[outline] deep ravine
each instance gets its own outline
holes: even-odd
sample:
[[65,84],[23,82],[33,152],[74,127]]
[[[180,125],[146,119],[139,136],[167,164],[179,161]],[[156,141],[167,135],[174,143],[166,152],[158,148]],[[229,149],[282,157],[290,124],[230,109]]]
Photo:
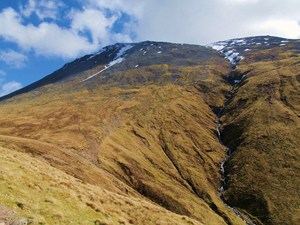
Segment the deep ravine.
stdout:
[[225,102],[223,106],[219,111],[217,114],[216,121],[216,132],[220,143],[224,148],[225,149],[227,154],[223,161],[222,161],[220,165],[221,177],[221,186],[219,190],[219,195],[222,200],[223,200],[224,204],[234,212],[239,218],[243,220],[246,225],[256,225],[247,217],[246,217],[237,209],[228,205],[225,201],[224,196],[223,198],[223,193],[225,190],[227,184],[226,177],[225,165],[227,161],[228,161],[232,154],[232,152],[230,148],[223,143],[222,138],[221,129],[220,131],[221,125],[221,117],[223,114],[227,106],[229,101],[234,97],[234,91],[236,87],[241,81],[245,79],[248,74],[244,74],[237,80],[233,80],[231,83],[229,80],[230,74],[234,73],[235,67],[237,65],[232,65],[232,69],[227,78],[227,82],[231,84],[231,88],[230,95]]

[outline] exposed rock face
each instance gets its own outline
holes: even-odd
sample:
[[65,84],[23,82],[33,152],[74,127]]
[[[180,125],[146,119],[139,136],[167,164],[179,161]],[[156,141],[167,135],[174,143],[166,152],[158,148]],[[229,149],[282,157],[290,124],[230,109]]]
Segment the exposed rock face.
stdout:
[[[229,205],[238,208],[244,218],[251,218],[255,223],[270,224],[297,224],[297,197],[291,198],[299,185],[296,175],[299,171],[299,96],[299,81],[297,71],[299,42],[268,37],[259,37],[255,40],[231,41],[213,44],[221,53],[207,47],[154,42],[146,42],[135,44],[118,44],[104,48],[99,53],[78,59],[34,84],[3,98],[0,107],[0,132],[1,160],[4,166],[0,187],[4,191],[0,198],[7,206],[14,206],[20,197],[26,208],[18,208],[19,212],[24,211],[36,221],[49,224],[71,222],[78,224],[91,224],[96,221],[105,224],[142,224],[146,220],[150,224],[245,224],[233,211],[225,205],[219,195],[221,184],[220,164],[226,158],[226,149],[219,141],[216,130],[216,115],[228,97],[231,96],[221,116],[221,138],[234,152],[225,165],[227,183],[223,195]],[[269,38],[269,47],[252,43]],[[13,182],[9,177],[14,174],[19,174],[20,183]],[[51,194],[46,196],[50,184]],[[33,198],[35,203],[28,204]],[[230,89],[236,83],[232,93]],[[34,196],[34,190],[40,193]],[[295,177],[292,182],[290,176]]]

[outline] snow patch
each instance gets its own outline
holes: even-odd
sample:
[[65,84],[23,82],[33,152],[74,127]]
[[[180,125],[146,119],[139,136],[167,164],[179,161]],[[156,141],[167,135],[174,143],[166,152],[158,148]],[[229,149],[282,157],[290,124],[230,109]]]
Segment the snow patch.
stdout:
[[229,60],[232,65],[235,65],[240,61],[244,59],[244,57],[239,55],[240,54],[236,49],[232,49],[232,48],[235,44],[242,45],[247,44],[247,42],[243,39],[237,39],[235,40],[231,40],[220,42],[216,42],[209,45],[208,46],[218,51],[223,54],[225,58]]
[[246,42],[245,41],[244,39],[239,39],[241,40],[236,40],[236,43]]
[[223,45],[212,45],[211,47],[216,50],[218,51],[222,50],[225,46]]
[[252,49],[248,49],[248,48],[244,50],[245,52],[252,51]]
[[233,52],[236,50],[234,49],[235,50],[230,50],[226,52],[222,51],[221,51],[225,56],[225,58],[229,60],[232,65],[236,65],[239,61],[243,60],[244,58],[243,56],[239,56],[239,53],[237,52]]
[[163,51],[158,51],[157,54],[161,54],[162,52]]
[[133,45],[127,44],[122,48],[120,49],[116,57],[117,58],[124,56],[127,51],[133,47]]
[[93,54],[88,58],[86,59],[89,60],[93,58],[98,55],[99,55],[105,51],[105,50],[103,47],[100,51],[94,54]]
[[139,65],[135,65],[135,68],[139,67]]
[[104,69],[101,70],[97,72],[85,79],[82,81],[86,81],[101,73],[114,65],[120,63],[124,60],[125,53],[134,46],[132,45],[127,44],[118,51],[117,55],[114,59],[114,60],[109,63],[110,64],[105,65]]

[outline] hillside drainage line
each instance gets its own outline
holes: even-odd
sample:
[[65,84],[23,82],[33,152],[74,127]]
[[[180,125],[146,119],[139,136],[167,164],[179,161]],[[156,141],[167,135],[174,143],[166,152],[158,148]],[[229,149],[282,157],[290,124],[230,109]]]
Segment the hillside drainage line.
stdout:
[[[235,87],[243,80],[244,80],[248,73],[243,75],[242,75],[240,79],[236,80],[233,81],[233,84],[231,84],[231,93],[230,95],[225,102],[223,106],[218,113],[216,119],[216,131],[218,139],[220,143],[226,150],[227,154],[225,158],[221,163],[220,165],[221,177],[221,186],[219,191],[219,195],[222,200],[223,200],[224,204],[236,214],[240,219],[244,221],[246,225],[256,225],[250,221],[246,221],[243,217],[242,213],[238,210],[228,205],[225,201],[223,194],[225,190],[226,185],[227,185],[225,169],[224,164],[228,161],[231,156],[232,152],[230,148],[225,145],[222,140],[220,128],[221,126],[220,119],[226,108],[230,99],[232,99],[234,92]],[[234,71],[234,66],[233,68],[230,74]],[[230,83],[228,80],[228,76],[226,80]]]

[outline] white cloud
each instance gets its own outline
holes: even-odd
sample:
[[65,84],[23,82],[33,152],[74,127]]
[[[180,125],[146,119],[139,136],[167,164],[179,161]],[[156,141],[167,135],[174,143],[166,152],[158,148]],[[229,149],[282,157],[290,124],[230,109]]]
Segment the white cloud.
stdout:
[[[81,10],[71,10],[69,17],[70,22],[69,26],[62,27],[53,22],[46,22],[44,21],[37,25],[23,23],[24,19],[21,14],[18,14],[13,8],[5,8],[0,14],[0,37],[3,37],[6,41],[16,43],[23,51],[28,52],[33,51],[36,55],[60,57],[63,58],[72,58],[96,51],[101,47],[117,42],[130,42],[132,41],[126,30],[121,33],[116,33],[112,30],[114,24],[121,15],[120,13],[116,12],[108,16],[106,9],[97,7],[95,4],[93,9],[91,4],[89,4]],[[23,9],[22,14],[27,16],[31,14],[33,9],[38,7],[34,0],[29,0],[29,6],[25,9]],[[89,35],[91,35],[91,39],[89,39]]]
[[78,35],[75,31],[68,29],[59,27],[56,23],[49,23],[43,22],[36,26],[31,24],[23,25],[20,15],[16,11],[11,8],[7,8],[0,13],[0,35],[7,41],[14,42],[21,48],[28,51],[32,50],[38,55],[53,56],[67,58],[72,58],[77,56],[89,52],[94,51],[99,47],[89,42],[86,37]]
[[[116,42],[130,42],[133,33],[137,37],[135,41],[151,40],[200,44],[206,44],[214,41],[237,37],[258,35],[265,34],[296,38],[300,36],[299,24],[300,16],[298,10],[300,6],[300,0],[212,0],[208,1],[191,0],[187,1],[175,0],[96,0],[76,1],[81,4],[81,9],[69,9],[70,13],[65,13],[68,5],[60,0],[29,0],[27,4],[21,8],[20,13],[11,8],[7,8],[0,12],[0,36],[6,40],[17,44],[24,53],[32,51],[37,55],[71,58],[77,57],[87,53],[91,53],[104,46]],[[122,24],[121,30],[114,31],[115,26],[124,14],[129,15],[130,19]],[[26,18],[35,13],[42,21],[37,25],[32,24]],[[55,21],[61,21],[62,17],[67,17],[63,23],[56,24]],[[46,18],[53,19],[53,22],[42,20]]]
[[86,6],[93,8],[104,9],[108,9],[114,12],[125,12],[128,14],[137,18],[141,17],[144,10],[145,3],[143,3],[151,0],[139,1],[141,0],[125,0],[127,1],[121,0],[87,0],[86,2]]
[[22,88],[22,84],[18,82],[14,81],[12,81],[4,83],[6,75],[6,72],[2,70],[0,70],[0,97],[8,94],[21,88]]
[[92,43],[97,44],[101,43],[102,45],[106,45],[110,43],[111,37],[110,29],[111,29],[113,24],[117,19],[115,16],[107,17],[104,14],[104,13],[98,10],[88,8],[81,11],[74,11],[71,13],[72,21],[71,26],[74,31],[79,32],[90,32],[90,33],[92,37]]
[[21,88],[22,88],[22,87],[21,83],[19,83],[15,81],[11,81],[11,82],[4,83],[0,88],[0,96],[3,96],[8,94]]
[[4,62],[8,65],[15,68],[21,68],[25,66],[28,60],[27,56],[21,53],[19,53],[15,51],[10,49],[11,50],[4,51],[0,51],[0,60]]
[[[300,4],[300,0],[213,0],[207,1],[191,0],[187,1],[175,0],[166,0],[162,1],[154,0],[145,0],[143,3],[143,11],[140,15],[136,31],[139,40],[157,40],[175,42],[180,42],[200,44],[204,44],[219,40],[237,37],[252,36],[264,34],[284,36],[291,36],[291,32],[284,28],[284,24],[280,23],[276,25],[257,29],[254,25],[267,23],[271,19],[276,18],[277,21],[284,21],[291,20],[296,22],[300,21],[300,16],[299,12]],[[292,34],[293,37],[300,37],[300,33],[297,28]]]
[[284,33],[284,37],[291,38],[299,38],[300,32],[300,27],[298,22],[294,20],[286,19],[270,19],[262,22],[258,22],[253,24],[252,27],[253,30],[257,30],[257,32],[264,34],[274,33],[273,34],[281,37]]
[[29,0],[27,4],[21,6],[20,8],[21,14],[27,17],[32,16],[30,15],[35,14],[42,20],[46,18],[55,19],[57,19],[57,17],[59,13],[59,8],[63,7],[64,5],[61,1],[55,0],[38,0],[40,1],[33,0]]

